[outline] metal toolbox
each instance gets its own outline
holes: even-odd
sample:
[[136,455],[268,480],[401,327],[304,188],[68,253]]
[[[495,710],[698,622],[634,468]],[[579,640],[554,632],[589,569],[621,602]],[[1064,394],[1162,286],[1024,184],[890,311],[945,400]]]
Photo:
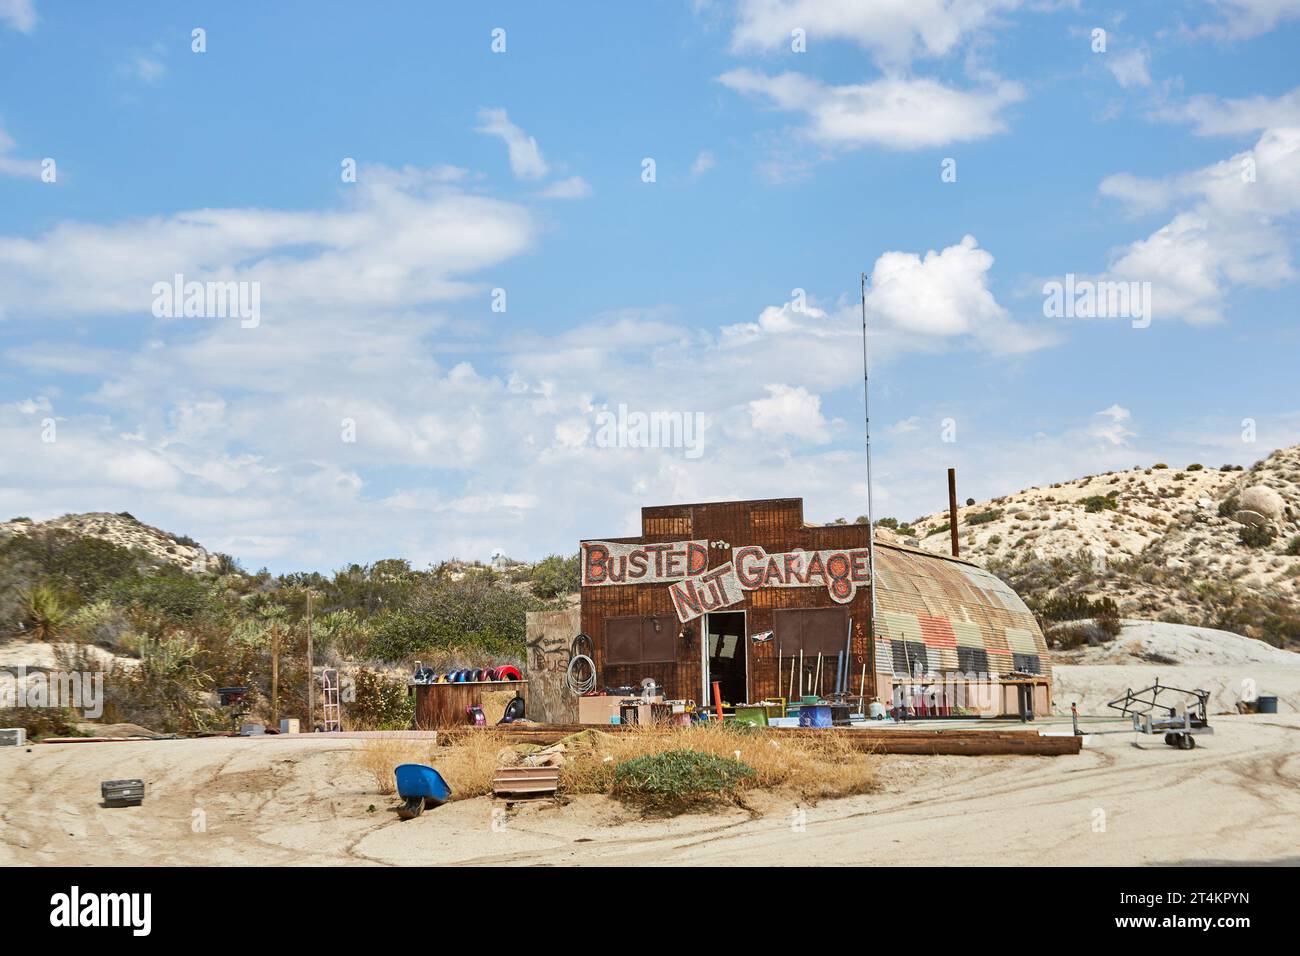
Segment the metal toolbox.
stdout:
[[137,806],[142,803],[144,796],[144,782],[140,779],[107,780],[101,782],[101,793],[106,806],[111,807]]

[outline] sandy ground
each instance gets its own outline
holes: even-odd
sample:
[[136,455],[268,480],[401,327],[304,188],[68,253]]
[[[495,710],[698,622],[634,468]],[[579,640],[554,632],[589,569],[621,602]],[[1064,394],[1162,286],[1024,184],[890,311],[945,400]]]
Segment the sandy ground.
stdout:
[[[807,807],[761,797],[753,807],[647,821],[603,796],[507,805],[484,798],[456,802],[402,823],[352,763],[356,740],[224,738],[41,746],[0,752],[0,865],[370,864],[851,864],[995,864],[1300,863],[1300,715],[1220,717],[1214,734],[1189,753],[1125,732],[1093,735],[1081,755],[1066,757],[878,757],[882,791]],[[147,802],[140,808],[106,809],[99,806],[99,781],[134,776],[147,779]],[[1088,729],[1118,730],[1121,724],[1092,722]]]
[[1280,713],[1292,714],[1300,710],[1300,667],[1263,664],[1224,666],[1143,664],[1093,664],[1075,665],[1053,664],[1053,706],[1057,713],[1068,714],[1071,702],[1077,702],[1080,713],[1094,715],[1107,713],[1106,704],[1130,689],[1137,690],[1153,685],[1158,677],[1162,685],[1210,691],[1209,709],[1211,714],[1237,713],[1237,702],[1261,695],[1277,696]]

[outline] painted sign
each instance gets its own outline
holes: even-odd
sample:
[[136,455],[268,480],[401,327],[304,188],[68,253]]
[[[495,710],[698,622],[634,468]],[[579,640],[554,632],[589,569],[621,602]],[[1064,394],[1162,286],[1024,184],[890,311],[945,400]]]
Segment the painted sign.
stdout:
[[826,587],[832,599],[840,604],[852,601],[858,586],[870,584],[869,549],[838,549],[818,551],[799,551],[768,555],[761,546],[746,546],[735,549],[733,559],[735,573],[741,587],[745,590],[773,587]]
[[703,574],[674,583],[669,586],[669,592],[680,621],[685,623],[698,617],[705,613],[734,605],[743,601],[744,595],[732,563],[728,562]]
[[654,544],[626,544],[598,541],[583,542],[581,548],[582,586],[595,586],[627,584],[664,583],[679,581],[705,574],[708,562],[708,541],[702,540]]

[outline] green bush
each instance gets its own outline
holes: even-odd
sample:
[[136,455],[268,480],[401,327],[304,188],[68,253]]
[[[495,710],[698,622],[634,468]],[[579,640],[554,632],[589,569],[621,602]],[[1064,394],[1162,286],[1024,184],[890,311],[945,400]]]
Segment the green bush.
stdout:
[[1300,535],[1296,535],[1290,539],[1286,547],[1285,552],[1288,556],[1300,556]]
[[350,729],[373,730],[405,730],[411,728],[414,718],[414,698],[404,682],[363,667],[354,676],[355,699],[346,705],[347,722]]
[[193,619],[215,609],[216,603],[208,584],[177,569],[166,568],[155,574],[123,578],[113,583],[106,591],[108,599],[119,606],[135,606],[158,612],[175,619]]
[[1168,469],[1168,463],[1157,463],[1153,465],[1153,469]]
[[973,513],[967,516],[966,521],[967,525],[977,525],[991,522],[1000,517],[1001,513],[998,509],[990,509]]
[[534,595],[546,599],[577,592],[581,586],[580,554],[575,554],[567,559],[558,555],[550,555],[535,565],[530,576],[530,586]]
[[1238,532],[1239,540],[1247,546],[1259,548],[1266,547],[1273,542],[1276,536],[1275,530],[1266,525],[1243,525]]
[[1218,516],[1226,518],[1232,517],[1238,509],[1238,499],[1236,495],[1231,495],[1219,504],[1218,509]]
[[619,764],[614,770],[614,793],[622,798],[663,806],[678,806],[733,795],[743,782],[754,775],[753,769],[738,760],[690,750],[679,749],[635,758]]
[[1114,492],[1106,495],[1097,495],[1089,496],[1081,500],[1086,512],[1095,513],[1107,510],[1117,510],[1118,506],[1118,502]]
[[1204,465],[1199,463],[1192,463],[1187,466],[1186,470],[1189,472],[1195,471],[1199,471],[1204,469]]

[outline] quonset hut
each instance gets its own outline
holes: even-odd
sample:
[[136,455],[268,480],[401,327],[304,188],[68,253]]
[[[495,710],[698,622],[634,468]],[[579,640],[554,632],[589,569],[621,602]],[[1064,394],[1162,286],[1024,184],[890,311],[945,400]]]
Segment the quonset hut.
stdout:
[[640,537],[582,541],[581,628],[594,641],[598,688],[634,687],[651,678],[668,698],[710,701],[712,682],[719,682],[723,700],[732,703],[834,690],[839,673],[844,690],[888,703],[904,696],[917,715],[977,713],[983,716],[1049,712],[1051,677],[1044,638],[1032,613],[1006,583],[971,562],[893,542],[875,541],[877,627],[872,641],[867,525],[806,526],[801,498],[644,507]]

